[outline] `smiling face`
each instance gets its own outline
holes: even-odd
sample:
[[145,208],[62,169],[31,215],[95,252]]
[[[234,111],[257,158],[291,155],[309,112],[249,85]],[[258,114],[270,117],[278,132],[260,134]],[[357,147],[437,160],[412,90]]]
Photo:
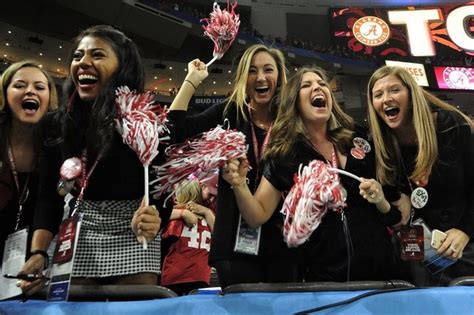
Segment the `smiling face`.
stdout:
[[275,59],[268,53],[264,51],[260,51],[253,56],[249,70],[246,89],[250,100],[250,104],[252,107],[259,106],[268,106],[272,98],[275,94],[277,86],[279,73]]
[[6,92],[8,105],[12,113],[13,120],[24,124],[37,124],[46,112],[47,112],[50,100],[50,92],[49,83],[47,78],[42,71],[34,67],[25,67],[19,69],[13,76]]
[[408,126],[411,120],[412,114],[410,103],[410,93],[408,89],[396,75],[388,75],[375,82],[372,91],[372,103],[378,115],[390,128],[395,130],[406,127]]
[[305,72],[302,76],[298,97],[298,108],[301,114],[303,121],[311,123],[316,122],[327,123],[330,117],[332,109],[332,99],[328,84],[317,74],[313,72]]
[[70,71],[79,96],[82,100],[89,101],[93,101],[98,95],[100,91],[117,70],[119,66],[119,60],[116,53],[108,42],[97,37],[85,36],[79,43],[73,55],[73,59],[70,66]]

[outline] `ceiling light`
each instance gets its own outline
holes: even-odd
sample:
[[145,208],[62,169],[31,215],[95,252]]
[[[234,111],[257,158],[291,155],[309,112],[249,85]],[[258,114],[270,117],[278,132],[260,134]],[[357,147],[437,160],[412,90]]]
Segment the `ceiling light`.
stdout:
[[7,46],[11,45],[7,42],[7,43],[4,44]]
[[172,65],[171,67],[170,65],[169,70],[173,70]]
[[41,52],[38,54],[41,56],[43,56],[43,53]]
[[157,76],[154,76],[155,81],[157,78]]
[[172,78],[169,78],[169,81],[172,81]]
[[62,58],[58,57],[58,61],[61,61],[61,59]]
[[59,48],[62,49],[63,48],[62,45],[59,45]]

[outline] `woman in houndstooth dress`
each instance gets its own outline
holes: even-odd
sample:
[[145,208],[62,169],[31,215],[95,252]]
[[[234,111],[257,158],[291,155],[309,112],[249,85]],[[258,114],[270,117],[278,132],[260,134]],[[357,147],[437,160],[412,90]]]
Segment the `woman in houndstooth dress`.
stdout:
[[[144,194],[143,184],[144,180],[143,168],[134,151],[124,144],[113,123],[115,117],[114,94],[117,87],[127,85],[131,90],[144,91],[144,74],[141,60],[135,44],[121,32],[109,26],[99,25],[85,30],[76,38],[71,56],[70,73],[64,85],[66,103],[60,111],[45,121],[49,136],[43,147],[40,165],[41,186],[37,208],[38,216],[35,221],[32,249],[44,249],[57,231],[62,215],[63,198],[59,195],[56,187],[59,179],[59,169],[65,160],[72,157],[85,158],[88,172],[93,168],[79,209],[84,215],[79,236],[72,275],[74,284],[156,284],[160,268],[159,241],[156,237],[161,223],[160,215],[154,205],[145,207],[140,204]],[[22,287],[27,294],[37,289],[36,283],[23,282]],[[38,272],[43,266],[31,265],[29,260],[24,267],[24,271]],[[141,243],[143,236],[148,240],[148,249],[144,250]],[[80,187],[77,183],[71,192],[76,198]]]

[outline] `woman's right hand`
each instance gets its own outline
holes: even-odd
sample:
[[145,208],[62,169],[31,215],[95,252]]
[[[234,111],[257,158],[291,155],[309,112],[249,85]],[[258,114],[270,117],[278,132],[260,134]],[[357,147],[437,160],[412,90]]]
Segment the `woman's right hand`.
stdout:
[[208,73],[206,64],[198,59],[195,59],[188,63],[188,73],[185,79],[186,80],[190,80],[194,86],[195,87],[197,88],[200,84],[203,81],[208,77]]
[[224,166],[222,170],[223,178],[233,187],[243,186],[247,184],[247,176],[249,164],[247,158],[242,158],[240,159],[235,159],[229,160],[225,167]]
[[[32,255],[28,260],[23,266],[19,274],[32,274],[41,275],[44,268],[45,262],[45,258],[40,255]],[[24,295],[30,296],[37,292],[44,286],[46,281],[42,279],[37,280],[33,281],[19,280],[16,285],[21,288]]]

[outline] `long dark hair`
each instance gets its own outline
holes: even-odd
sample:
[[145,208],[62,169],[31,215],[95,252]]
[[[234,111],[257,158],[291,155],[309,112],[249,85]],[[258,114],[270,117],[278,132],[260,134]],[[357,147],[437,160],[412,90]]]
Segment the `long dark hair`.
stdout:
[[[265,152],[265,157],[282,162],[293,158],[297,148],[295,146],[300,139],[307,139],[307,131],[305,127],[298,108],[299,96],[303,75],[308,72],[312,72],[318,75],[322,80],[328,84],[329,80],[324,70],[316,66],[300,68],[289,80],[283,88],[279,105],[279,109],[277,117],[273,125],[271,139]],[[346,154],[351,144],[353,132],[355,128],[352,118],[344,112],[337,102],[333,92],[329,89],[332,100],[332,112],[327,125],[327,132],[329,139],[341,153]]]
[[79,155],[82,148],[87,148],[89,154],[96,157],[99,152],[107,152],[115,133],[114,120],[116,112],[114,104],[116,87],[127,86],[132,90],[143,92],[144,88],[144,71],[142,61],[135,43],[122,32],[108,25],[97,25],[82,31],[74,40],[74,45],[69,57],[69,65],[72,61],[74,53],[81,40],[88,36],[102,39],[111,45],[118,59],[119,63],[117,70],[101,90],[92,104],[82,101],[77,94],[72,72],[70,73],[63,86],[63,106],[57,118],[60,122],[62,135],[56,140],[63,141],[69,154]]

